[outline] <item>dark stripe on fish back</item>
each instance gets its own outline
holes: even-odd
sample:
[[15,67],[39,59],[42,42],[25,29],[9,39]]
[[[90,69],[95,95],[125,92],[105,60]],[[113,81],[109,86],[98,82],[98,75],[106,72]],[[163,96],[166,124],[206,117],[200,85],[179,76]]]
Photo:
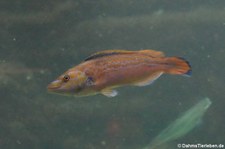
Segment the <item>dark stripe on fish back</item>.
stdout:
[[94,59],[101,58],[101,57],[114,55],[121,54],[121,53],[116,52],[112,52],[110,53],[97,53],[90,56],[85,59],[84,61],[93,60]]

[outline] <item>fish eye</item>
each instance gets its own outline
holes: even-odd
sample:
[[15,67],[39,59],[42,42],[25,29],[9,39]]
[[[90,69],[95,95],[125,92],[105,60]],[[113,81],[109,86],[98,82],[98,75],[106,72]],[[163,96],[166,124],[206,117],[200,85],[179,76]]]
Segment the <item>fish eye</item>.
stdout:
[[63,81],[66,82],[70,80],[70,76],[66,74],[63,78]]

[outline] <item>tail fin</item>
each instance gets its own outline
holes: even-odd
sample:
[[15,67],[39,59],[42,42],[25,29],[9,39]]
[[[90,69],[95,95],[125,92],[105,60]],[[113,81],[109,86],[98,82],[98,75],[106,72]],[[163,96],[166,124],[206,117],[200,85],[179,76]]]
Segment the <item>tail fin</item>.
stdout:
[[167,73],[172,74],[183,75],[190,76],[192,72],[191,67],[191,66],[188,61],[183,58],[179,57],[169,57],[167,58],[166,59],[166,63],[171,67],[167,67],[169,68],[164,71]]

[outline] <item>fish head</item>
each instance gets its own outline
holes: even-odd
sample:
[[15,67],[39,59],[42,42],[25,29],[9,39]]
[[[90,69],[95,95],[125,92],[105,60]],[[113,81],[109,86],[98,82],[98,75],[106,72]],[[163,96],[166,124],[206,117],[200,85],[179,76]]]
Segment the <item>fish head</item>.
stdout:
[[86,86],[87,88],[88,82],[90,82],[89,78],[85,73],[81,71],[77,71],[75,70],[71,71],[69,70],[60,76],[55,80],[48,85],[47,88],[49,92],[60,94],[69,95],[74,95],[79,94]]

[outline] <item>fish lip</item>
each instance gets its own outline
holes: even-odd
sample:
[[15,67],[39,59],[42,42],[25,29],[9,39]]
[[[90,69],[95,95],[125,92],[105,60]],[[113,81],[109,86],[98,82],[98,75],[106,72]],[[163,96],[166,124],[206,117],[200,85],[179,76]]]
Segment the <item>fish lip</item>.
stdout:
[[58,86],[54,86],[50,84],[50,85],[47,86],[47,90],[50,91],[52,91],[59,88]]
[[60,82],[56,81],[51,82],[47,87],[47,90],[51,92],[53,92],[60,88],[60,85],[58,83]]
[[51,93],[56,93],[58,91],[59,87],[52,87],[48,86],[47,89],[48,92]]

